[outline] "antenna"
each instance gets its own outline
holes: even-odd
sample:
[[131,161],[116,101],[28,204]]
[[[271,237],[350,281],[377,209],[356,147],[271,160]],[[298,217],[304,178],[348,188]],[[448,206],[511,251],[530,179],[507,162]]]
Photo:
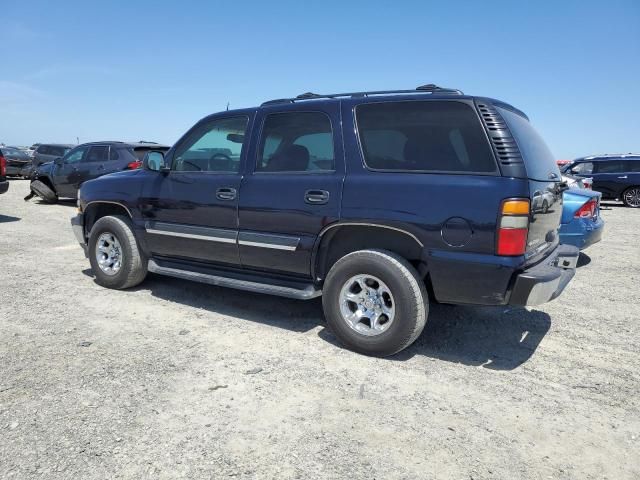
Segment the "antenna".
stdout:
[[231,103],[227,102],[226,109],[228,112],[229,108],[230,104]]

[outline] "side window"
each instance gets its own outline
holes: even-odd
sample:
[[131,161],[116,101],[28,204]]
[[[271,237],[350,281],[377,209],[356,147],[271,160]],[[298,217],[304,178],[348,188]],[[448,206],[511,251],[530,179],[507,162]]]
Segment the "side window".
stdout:
[[626,171],[625,161],[619,160],[612,160],[608,161],[601,161],[597,163],[596,173],[622,173]]
[[360,142],[367,167],[379,170],[448,172],[496,173],[497,169],[491,150],[481,125],[473,109],[464,103],[449,101],[401,101],[363,104],[356,107],[356,117]]
[[81,161],[86,162],[100,162],[108,160],[109,150],[109,146],[94,146],[90,148],[88,155]]
[[332,171],[335,167],[335,160],[332,127],[329,117],[321,112],[292,112],[288,113],[269,114],[265,119],[258,154],[256,172],[299,172]]
[[205,123],[194,129],[176,150],[174,157],[173,169],[178,171],[234,173],[239,171],[242,148],[245,140],[245,133],[249,117],[241,116],[219,119]]
[[628,171],[631,172],[640,172],[640,159],[638,160],[629,160],[628,163],[629,166]]
[[41,154],[46,155],[50,154],[50,150],[49,147],[45,146],[41,146],[39,147],[38,148],[37,153]]
[[119,155],[117,150],[115,147],[111,147],[110,149],[109,158],[111,160],[117,160],[119,159]]
[[64,163],[69,164],[74,164],[82,161],[89,147],[77,147],[69,152],[64,159]]
[[591,162],[583,162],[577,164],[570,169],[571,173],[574,173],[582,175],[588,175],[593,173],[594,168],[594,164]]

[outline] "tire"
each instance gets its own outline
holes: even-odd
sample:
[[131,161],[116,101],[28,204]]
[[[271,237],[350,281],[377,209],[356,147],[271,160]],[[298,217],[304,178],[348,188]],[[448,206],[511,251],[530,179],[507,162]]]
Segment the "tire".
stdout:
[[[402,350],[414,342],[424,328],[428,314],[428,295],[424,283],[414,268],[403,258],[391,252],[383,250],[360,250],[344,256],[333,265],[324,283],[323,296],[323,308],[328,325],[340,342],[348,348],[359,353],[374,356],[389,356]],[[360,320],[355,326],[346,318],[351,314],[359,317],[357,312],[366,311],[373,313],[374,318],[384,308],[393,310],[391,317],[385,315],[379,316],[379,332],[373,327],[370,319]],[[369,301],[369,306],[374,305],[374,310],[366,310],[366,301],[358,303],[346,300],[347,296],[365,296],[372,291],[379,292],[387,290],[390,295],[382,294],[384,306],[379,300]],[[360,290],[361,283],[358,279],[365,282],[368,291]]]
[[56,203],[58,200],[57,194],[46,184],[39,180],[33,180],[30,185],[30,189],[39,197],[43,200],[48,203]]
[[548,212],[549,206],[547,201],[545,200],[544,199],[542,206],[542,213],[545,214]]
[[[91,266],[98,284],[104,287],[114,289],[126,289],[140,284],[146,278],[148,260],[139,247],[133,231],[132,225],[129,219],[123,216],[106,216],[99,219],[91,229],[88,246]],[[100,265],[96,253],[101,245],[103,250],[100,256],[105,261],[103,266]],[[112,256],[107,255],[106,251],[110,252]]]
[[633,208],[640,208],[640,186],[634,186],[625,190],[622,195],[622,200],[625,206]]

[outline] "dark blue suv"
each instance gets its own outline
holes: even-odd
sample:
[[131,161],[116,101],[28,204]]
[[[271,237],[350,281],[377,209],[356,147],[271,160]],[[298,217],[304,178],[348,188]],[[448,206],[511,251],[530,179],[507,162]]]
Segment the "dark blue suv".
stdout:
[[564,167],[563,171],[582,177],[591,177],[593,181],[592,189],[602,193],[604,199],[622,200],[627,207],[640,208],[640,154],[610,154],[606,155],[589,156],[577,159]]
[[428,85],[411,90],[320,95],[310,93],[264,103],[260,107],[217,113],[200,120],[167,153],[148,153],[143,169],[112,174],[84,183],[79,194],[79,215],[72,220],[73,228],[91,263],[98,284],[122,290],[142,282],[148,271],[190,280],[301,299],[322,295],[327,323],[346,347],[371,355],[390,355],[410,345],[424,328],[430,300],[455,304],[510,305],[538,305],[558,297],[574,274],[578,252],[575,247],[559,246],[558,229],[562,212],[562,182],[555,160],[522,111],[494,99],[462,95],[459,91]]

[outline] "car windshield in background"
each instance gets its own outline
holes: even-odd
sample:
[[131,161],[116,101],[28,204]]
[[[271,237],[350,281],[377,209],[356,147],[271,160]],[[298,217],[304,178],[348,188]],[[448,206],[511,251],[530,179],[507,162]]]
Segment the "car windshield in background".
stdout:
[[389,171],[409,171],[492,174],[498,171],[481,125],[475,112],[470,106],[460,102],[418,101],[405,102],[404,101],[375,103],[359,105],[356,109],[356,116],[360,140],[366,165],[371,169]]
[[555,179],[560,180],[560,171],[554,156],[542,138],[527,119],[518,114],[499,106],[498,108],[517,144],[523,157],[526,167],[528,177],[532,179],[544,181],[554,179],[553,175],[556,175]]

